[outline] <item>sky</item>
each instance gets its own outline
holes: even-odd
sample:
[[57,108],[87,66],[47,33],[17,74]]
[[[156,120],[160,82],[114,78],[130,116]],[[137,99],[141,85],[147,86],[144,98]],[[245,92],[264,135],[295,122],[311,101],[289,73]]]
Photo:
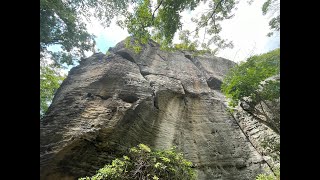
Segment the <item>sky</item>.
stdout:
[[[233,41],[234,47],[233,49],[225,49],[218,52],[217,56],[222,57],[237,62],[243,61],[252,55],[264,53],[277,48],[280,47],[280,37],[279,33],[274,35],[271,37],[267,37],[268,32],[270,32],[268,23],[271,17],[267,15],[263,16],[261,8],[264,1],[256,0],[250,5],[247,2],[247,0],[240,0],[239,4],[237,4],[237,10],[234,11],[235,16],[231,19],[225,20],[221,23],[222,28],[221,37]],[[96,37],[96,41],[97,49],[105,54],[109,47],[113,47],[119,42],[123,40],[129,35],[127,31],[121,28],[115,24],[115,20],[111,23],[110,27],[105,28],[99,24],[98,20],[92,19],[92,23],[87,23],[88,32],[93,33]],[[193,11],[185,11],[181,13],[182,17],[181,21],[183,24],[183,29],[194,30],[194,25],[191,21],[191,17],[198,17],[199,14],[208,6],[202,3]],[[176,33],[173,42],[178,44],[178,33]],[[59,49],[58,45],[48,48],[54,51]],[[87,52],[85,56],[91,56],[93,52]],[[201,36],[201,31],[199,35]]]

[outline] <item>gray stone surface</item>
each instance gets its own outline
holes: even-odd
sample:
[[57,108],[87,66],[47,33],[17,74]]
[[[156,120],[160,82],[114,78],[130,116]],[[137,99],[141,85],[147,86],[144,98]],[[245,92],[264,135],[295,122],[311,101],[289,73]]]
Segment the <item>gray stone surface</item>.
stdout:
[[124,43],[120,42],[112,50],[110,55],[96,54],[81,61],[79,66],[73,68],[57,92],[53,101],[40,125],[40,178],[48,180],[55,179],[75,179],[79,177],[93,175],[96,171],[114,158],[120,156],[130,147],[143,143],[155,148],[160,149],[176,146],[182,151],[187,159],[193,162],[198,173],[198,179],[245,180],[253,179],[258,173],[269,171],[268,165],[246,136],[236,120],[227,110],[224,97],[219,90],[219,83],[230,67],[236,65],[232,61],[211,56],[190,57],[187,52],[167,52],[161,51],[156,43],[151,42],[145,46],[140,54],[135,54],[124,47]]
[[[279,160],[272,158],[274,156],[278,156],[274,152],[272,153],[262,146],[263,141],[267,138],[271,139],[275,142],[280,142],[280,135],[276,133],[264,124],[259,122],[258,120],[245,111],[238,105],[234,110],[233,116],[239,124],[239,125],[252,144],[256,149],[263,157],[263,158],[268,164],[274,170],[281,165],[280,164]],[[261,103],[255,106],[259,111],[265,112],[269,117],[279,123],[280,127],[280,98],[269,101],[264,102],[268,104]],[[280,75],[276,75],[269,78],[261,82],[261,89],[266,81],[270,80],[275,81],[280,81]],[[266,120],[263,116],[255,115],[264,120]],[[263,108],[262,110],[261,105]]]

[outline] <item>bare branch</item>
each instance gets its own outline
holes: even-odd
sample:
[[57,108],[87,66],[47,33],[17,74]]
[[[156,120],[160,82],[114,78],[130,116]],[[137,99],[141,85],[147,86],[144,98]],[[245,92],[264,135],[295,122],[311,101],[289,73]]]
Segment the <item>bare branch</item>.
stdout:
[[161,5],[163,1],[164,0],[161,0],[157,7],[155,9],[153,13],[152,14],[152,23],[154,19],[154,15],[157,10],[158,10]]
[[[223,0],[220,0],[215,7],[215,8],[209,18],[203,23],[198,27],[201,27],[205,25],[207,26],[209,20],[212,19],[215,14],[217,9],[218,9],[219,5],[220,7]],[[200,28],[197,27],[194,31],[190,32],[190,34],[194,32]],[[215,21],[214,19],[214,23],[215,25]]]
[[276,127],[271,123],[262,119],[259,117],[255,115],[251,112],[250,111],[246,111],[242,105],[241,103],[240,105],[242,108],[244,110],[249,114],[252,116],[261,123],[272,129],[276,134],[280,134],[280,132],[277,127]]

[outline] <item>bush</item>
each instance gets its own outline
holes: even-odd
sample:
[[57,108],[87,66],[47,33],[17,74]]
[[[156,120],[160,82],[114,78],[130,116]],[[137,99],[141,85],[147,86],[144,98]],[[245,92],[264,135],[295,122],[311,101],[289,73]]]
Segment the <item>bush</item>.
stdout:
[[279,135],[280,133],[280,115],[279,109],[275,108],[272,104],[278,104],[280,96],[280,78],[276,78],[280,72],[280,48],[267,53],[250,57],[246,62],[241,63],[230,70],[224,79],[221,88],[222,91],[229,100],[229,106],[234,107],[238,105],[245,111],[256,119],[270,128]]
[[280,180],[280,169],[278,169],[275,171],[275,175],[271,174],[268,175],[264,174],[259,174],[256,178],[256,180]]
[[124,180],[143,179],[158,180],[162,179],[179,180],[183,179],[186,180],[196,180],[196,174],[194,169],[192,169],[192,163],[184,159],[182,153],[178,153],[174,147],[168,150],[158,151],[152,151],[148,146],[140,143],[137,147],[134,147],[129,150],[129,154],[125,155],[121,158],[114,159],[111,164],[106,165],[102,168],[98,170],[96,175],[89,177],[80,178],[79,180]]
[[229,104],[231,107],[235,107],[239,101],[241,101],[246,97],[257,97],[257,93],[259,93],[259,97],[263,96],[264,99],[268,99],[277,98],[279,95],[279,83],[275,82],[276,83],[268,82],[264,93],[259,92],[259,86],[262,81],[272,76],[276,75],[280,73],[280,49],[277,49],[261,55],[252,56],[246,60],[248,61],[243,62],[231,69],[226,76],[223,81],[222,88],[222,92],[231,100]]

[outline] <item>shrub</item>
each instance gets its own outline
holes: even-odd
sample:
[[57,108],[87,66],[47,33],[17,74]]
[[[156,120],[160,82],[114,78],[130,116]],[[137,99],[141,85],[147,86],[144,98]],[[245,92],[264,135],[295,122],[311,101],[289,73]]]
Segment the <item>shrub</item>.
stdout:
[[148,146],[143,144],[139,144],[138,146],[130,149],[128,155],[125,155],[121,158],[114,159],[111,164],[106,165],[102,168],[98,170],[96,175],[89,177],[80,178],[79,180],[124,180],[143,179],[158,180],[162,179],[179,180],[183,179],[186,180],[196,180],[196,175],[195,171],[192,167],[192,163],[184,159],[182,153],[177,153],[176,148],[172,148],[168,150],[156,151],[152,151]]
[[271,104],[276,104],[279,102],[280,94],[280,78],[276,78],[280,72],[280,48],[267,53],[250,57],[246,62],[241,63],[230,70],[224,79],[221,88],[222,91],[230,101],[229,102],[229,107],[233,107],[240,105],[242,109],[248,113],[256,119],[270,128],[279,135],[280,133],[280,118],[278,109],[273,107]]
[[256,180],[280,180],[280,169],[276,169],[275,171],[275,175],[271,174],[267,175],[268,174],[259,174],[256,178]]

